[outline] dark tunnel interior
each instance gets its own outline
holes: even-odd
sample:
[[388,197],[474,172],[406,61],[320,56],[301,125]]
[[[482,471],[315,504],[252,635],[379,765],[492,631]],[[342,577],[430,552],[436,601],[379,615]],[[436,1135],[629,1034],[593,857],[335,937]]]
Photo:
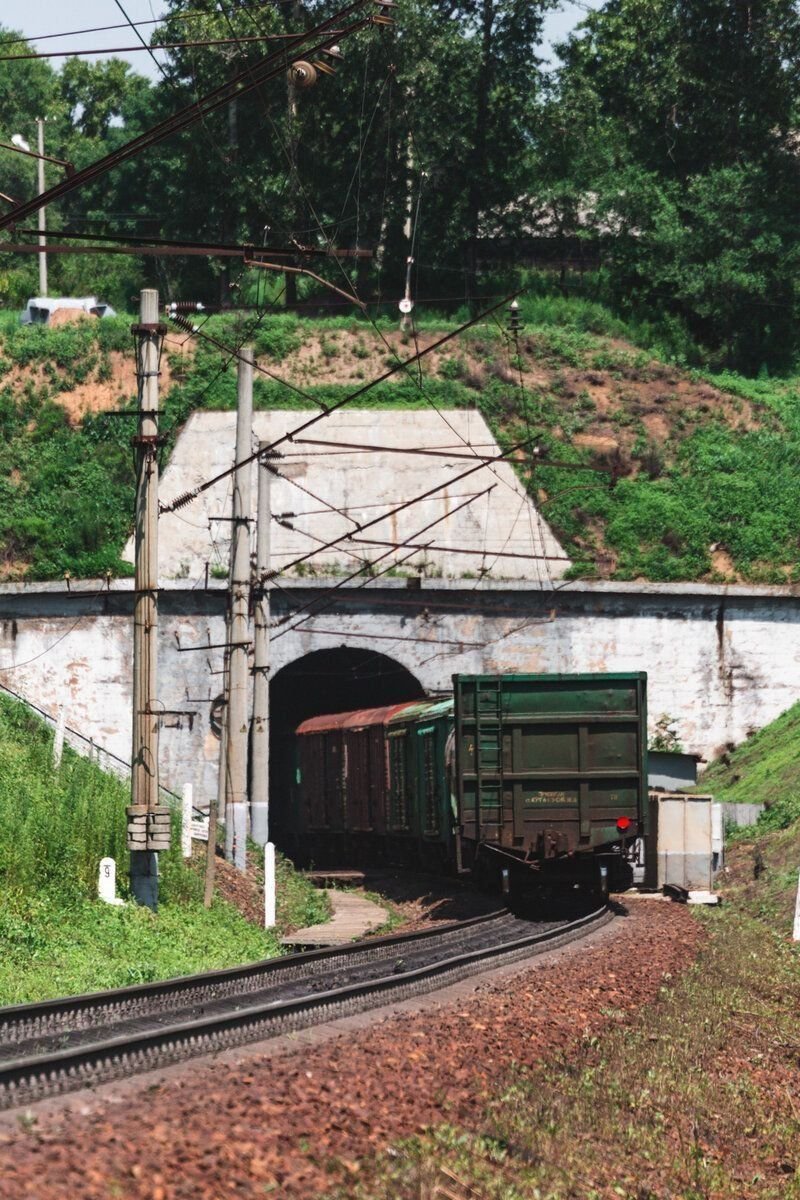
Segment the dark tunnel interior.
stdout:
[[270,824],[272,840],[282,849],[285,842],[282,813],[291,775],[293,730],[303,721],[313,716],[393,704],[423,698],[426,692],[411,672],[390,657],[371,650],[339,647],[311,652],[278,671],[270,684],[271,743],[270,748]]

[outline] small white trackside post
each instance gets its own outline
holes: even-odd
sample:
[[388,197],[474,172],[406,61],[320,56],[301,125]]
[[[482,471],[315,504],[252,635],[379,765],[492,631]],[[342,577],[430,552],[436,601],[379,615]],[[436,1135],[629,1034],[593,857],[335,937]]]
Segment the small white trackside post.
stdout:
[[66,725],[66,711],[63,703],[58,706],[53,747],[53,766],[56,771],[59,768],[62,760]]
[[98,898],[106,903],[117,906],[124,905],[124,901],[116,896],[116,864],[114,859],[110,857],[105,857],[100,860],[98,879]]
[[793,935],[793,940],[796,942],[800,941],[800,878],[799,876],[794,920]]
[[264,847],[264,919],[265,928],[271,928],[275,926],[276,920],[276,892],[275,869],[275,847],[273,843],[267,842]]
[[182,807],[181,844],[183,858],[191,858],[192,852],[192,836],[193,788],[192,783],[185,783],[183,788]]

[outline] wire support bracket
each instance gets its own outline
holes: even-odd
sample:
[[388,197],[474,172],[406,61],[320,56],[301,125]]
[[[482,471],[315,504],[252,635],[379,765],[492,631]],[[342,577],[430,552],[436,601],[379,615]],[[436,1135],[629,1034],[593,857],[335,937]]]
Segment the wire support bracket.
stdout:
[[135,335],[144,335],[153,334],[164,337],[169,332],[169,328],[165,323],[159,322],[151,322],[147,323],[135,323],[130,326],[131,333]]

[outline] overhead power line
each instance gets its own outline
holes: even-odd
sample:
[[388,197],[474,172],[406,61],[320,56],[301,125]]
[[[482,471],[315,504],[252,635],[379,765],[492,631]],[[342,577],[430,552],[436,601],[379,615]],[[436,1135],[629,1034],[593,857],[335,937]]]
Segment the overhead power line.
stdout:
[[[418,495],[401,503],[388,511],[368,521],[359,523],[354,531],[349,531],[333,539],[283,565],[280,570],[270,572],[269,578],[296,567],[326,550],[334,548],[344,540],[353,540],[353,532],[361,533],[374,526],[388,520],[415,505],[428,499],[444,488],[458,483],[493,463],[504,461],[511,454],[526,443],[522,443],[496,455],[478,460],[476,464],[456,476],[442,480]],[[470,497],[461,504],[430,524],[436,524],[452,515],[466,504],[473,502],[476,497]],[[425,533],[432,525],[423,528],[416,536]],[[402,548],[405,543],[400,543],[396,548]]]
[[[377,22],[385,22],[386,17],[363,13],[370,0],[354,0],[354,2],[305,33],[287,39],[280,51],[267,55],[204,96],[125,144],[34,198],[17,205],[0,218],[0,229],[8,228],[87,184],[167,138],[190,127],[235,98],[282,74],[286,70],[287,55],[290,60],[296,52],[314,54],[328,49],[337,42]],[[381,0],[371,0],[373,7],[378,6]]]
[[[332,597],[334,593],[358,576],[370,570],[370,576],[358,586],[363,587],[396,565],[393,561],[379,573],[373,573],[375,564],[382,561],[398,550],[407,548],[412,538],[416,540],[432,528],[472,503],[477,499],[491,492],[496,485],[492,484],[481,492],[467,498],[453,509],[429,522],[404,541],[398,543],[370,563],[363,566],[337,582],[321,597],[317,597],[296,609],[292,615],[278,623],[283,624],[292,620],[303,611],[309,613],[301,621],[271,636],[273,641],[297,628],[312,616],[330,606]],[[411,555],[405,556],[404,561],[418,553],[418,548],[415,544]],[[403,507],[413,504],[424,497],[407,502]]]
[[[132,247],[141,247],[143,251],[149,247],[162,248],[165,253],[182,251],[213,256],[256,256],[262,254],[277,256],[334,258],[338,257],[353,258],[369,258],[373,256],[371,250],[306,246],[295,242],[290,249],[266,246],[257,246],[253,243],[214,243],[192,240],[163,238],[105,233],[80,233],[61,230],[24,229],[17,232],[30,236],[39,236],[47,232],[49,237],[80,241],[125,243],[125,253]],[[100,252],[109,252],[109,247],[103,245]]]
[[[269,41],[285,41],[298,35],[294,34],[265,34],[251,36],[189,40],[175,42],[153,43],[112,47],[82,48],[58,51],[35,52],[7,55],[0,55],[0,61],[19,61],[97,55],[105,56],[114,54],[146,52],[152,56],[152,51],[211,47],[245,43],[263,43]],[[331,36],[339,36],[343,31],[332,30]]]
[[[6,46],[16,44],[36,42],[83,35],[129,28],[130,26],[140,27],[163,24],[167,17],[134,21],[80,29],[47,34],[4,38],[0,41],[0,45]],[[169,21],[179,21],[203,18],[216,14],[207,10],[194,10],[180,14],[169,14]],[[266,5],[262,2],[254,5],[237,4],[237,12],[263,9]]]

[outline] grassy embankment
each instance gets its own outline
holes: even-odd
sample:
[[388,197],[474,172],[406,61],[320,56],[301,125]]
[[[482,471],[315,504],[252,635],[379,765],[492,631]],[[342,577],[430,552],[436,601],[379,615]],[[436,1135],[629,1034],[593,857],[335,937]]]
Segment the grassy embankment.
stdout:
[[325,899],[282,861],[280,866],[278,928],[268,931],[248,922],[233,905],[218,897],[207,911],[202,904],[202,875],[180,857],[178,824],[173,829],[173,850],[161,856],[160,907],[157,915],[132,903],[114,908],[95,899],[99,859],[108,854],[117,860],[119,894],[126,896],[125,804],[129,802],[127,786],[67,749],[59,772],[51,767],[52,733],[25,707],[0,696],[0,1005],[149,981],[281,954],[280,935],[286,930],[324,919]]
[[480,1130],[444,1127],[400,1146],[377,1162],[362,1164],[360,1184],[337,1194],[337,1200],[434,1200],[743,1200],[792,1200],[800,1195],[800,950],[790,939],[800,856],[800,705],[710,768],[703,783],[721,799],[763,799],[771,805],[757,826],[739,832],[728,850],[728,870],[720,883],[724,906],[696,913],[709,935],[696,965],[680,979],[665,981],[659,1001],[646,1007],[629,1023],[610,1012],[610,1032],[582,1040],[576,1049],[534,1071],[509,1070],[488,1101]]
[[[501,319],[480,326],[426,359],[421,384],[416,372],[401,373],[355,402],[363,407],[478,407],[504,446],[533,434],[559,458],[580,466],[613,468],[617,481],[613,490],[599,474],[517,462],[516,468],[575,561],[574,576],[773,582],[796,580],[800,477],[794,468],[800,449],[800,378],[753,380],[686,367],[699,353],[648,325],[627,325],[597,302],[532,295],[523,299],[524,330],[520,346],[524,388]],[[131,407],[134,387],[128,317],[51,329],[18,327],[8,317],[0,323],[0,572],[4,578],[53,578],[130,572],[118,556],[129,531],[133,492],[130,421],[107,416],[103,409]],[[231,315],[212,317],[205,329],[233,346],[248,333],[261,362],[321,401],[337,401],[415,349],[414,339],[398,335],[395,319],[381,318],[378,332],[362,318],[304,320],[288,315],[269,316],[254,327]],[[219,350],[200,342],[193,352],[179,352],[177,339],[165,351],[163,428],[169,449],[179,428],[193,410],[235,406],[235,369],[224,369]],[[301,407],[309,401],[261,374],[255,382],[256,407]],[[454,321],[431,313],[421,317],[420,346]]]

